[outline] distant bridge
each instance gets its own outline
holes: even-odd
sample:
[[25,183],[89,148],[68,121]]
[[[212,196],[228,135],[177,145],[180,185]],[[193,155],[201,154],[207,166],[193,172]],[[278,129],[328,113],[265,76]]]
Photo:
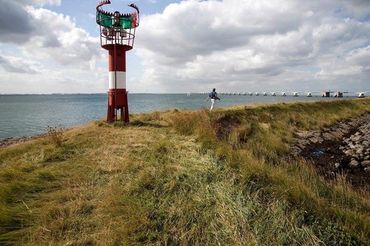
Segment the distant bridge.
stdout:
[[[319,91],[312,92],[306,91],[308,92],[286,92],[282,91],[284,92],[222,92],[218,93],[219,95],[240,96],[279,96],[284,97],[289,96],[298,97],[302,96],[309,97],[324,97],[331,98],[329,97],[339,98],[343,98],[345,94],[346,95],[351,96],[356,96],[359,98],[363,98],[367,96],[370,96],[370,91],[360,92],[337,91],[329,91],[317,92]],[[209,94],[207,93],[202,93],[205,94]]]

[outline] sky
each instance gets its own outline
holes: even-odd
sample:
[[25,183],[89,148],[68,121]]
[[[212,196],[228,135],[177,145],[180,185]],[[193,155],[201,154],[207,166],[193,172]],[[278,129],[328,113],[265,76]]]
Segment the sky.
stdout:
[[[225,92],[270,91],[304,91],[319,92],[325,90],[360,92],[370,90],[370,0],[202,0],[173,1],[167,0],[111,0],[112,4],[106,9],[131,12],[127,5],[133,2],[139,7],[141,16],[134,47],[127,55],[127,89],[134,93],[168,93],[207,92],[213,88]],[[99,44],[99,30],[95,20],[97,0],[0,0],[0,94],[90,93],[105,93],[108,89],[108,74],[107,53]]]

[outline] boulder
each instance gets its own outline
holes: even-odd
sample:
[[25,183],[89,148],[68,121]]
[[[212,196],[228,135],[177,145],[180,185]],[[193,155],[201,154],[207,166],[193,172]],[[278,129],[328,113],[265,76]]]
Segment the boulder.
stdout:
[[354,144],[350,143],[349,145],[348,143],[348,147],[351,149],[356,149],[356,146]]
[[370,167],[370,160],[364,160],[366,161],[362,161],[361,164],[363,167]]
[[354,155],[354,152],[351,150],[345,150],[344,153],[345,155],[350,156]]
[[349,167],[352,168],[357,168],[359,165],[360,164],[357,160],[353,159],[352,159],[349,164]]
[[309,137],[309,141],[311,141],[313,143],[317,143],[321,141],[322,143],[322,139],[318,136],[314,136],[310,138]]
[[322,135],[325,140],[335,140],[335,136],[333,134],[326,132],[327,133],[323,133]]
[[362,146],[357,146],[356,153],[358,154],[362,154],[364,150]]
[[361,137],[359,136],[353,136],[352,134],[351,139],[352,141],[357,142],[359,141]]

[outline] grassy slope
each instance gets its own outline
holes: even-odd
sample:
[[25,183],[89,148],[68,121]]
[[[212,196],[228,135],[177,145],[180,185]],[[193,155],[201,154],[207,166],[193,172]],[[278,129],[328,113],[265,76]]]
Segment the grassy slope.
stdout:
[[370,99],[365,100],[283,104],[253,107],[242,107],[212,112],[202,111],[180,112],[176,111],[138,115],[130,126],[111,126],[98,122],[64,132],[61,146],[50,138],[45,138],[0,150],[0,244],[47,245],[183,244],[260,245],[294,244],[299,245],[337,244],[349,245],[370,244],[370,197],[368,193],[352,190],[341,177],[331,183],[322,180],[309,165],[304,165],[302,160],[286,160],[289,145],[295,131],[305,129],[317,129],[331,124],[340,119],[356,116],[370,109]]

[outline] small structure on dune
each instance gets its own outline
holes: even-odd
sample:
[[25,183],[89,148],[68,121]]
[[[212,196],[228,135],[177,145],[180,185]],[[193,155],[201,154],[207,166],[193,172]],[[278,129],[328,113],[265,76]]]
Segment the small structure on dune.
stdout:
[[107,121],[111,123],[117,120],[118,110],[121,116],[120,121],[129,122],[129,115],[128,102],[126,86],[126,52],[133,48],[135,39],[136,29],[139,25],[139,8],[134,4],[128,5],[135,10],[133,13],[127,13],[123,14],[116,10],[114,13],[105,11],[101,8],[105,5],[111,4],[111,0],[104,0],[96,6],[96,21],[100,28],[100,43],[102,48],[106,49],[109,53],[109,80],[108,103]]

